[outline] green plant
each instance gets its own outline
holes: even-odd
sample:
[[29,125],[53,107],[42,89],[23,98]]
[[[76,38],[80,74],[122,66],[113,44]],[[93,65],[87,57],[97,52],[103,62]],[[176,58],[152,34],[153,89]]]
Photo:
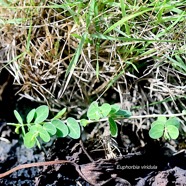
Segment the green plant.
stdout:
[[[15,109],[14,114],[18,121],[18,123],[7,123],[16,127],[15,131],[18,135],[21,131],[23,138],[25,147],[32,148],[37,144],[39,148],[41,147],[39,138],[45,142],[50,142],[51,136],[62,137],[70,137],[74,139],[80,138],[81,134],[81,127],[86,127],[88,124],[98,122],[108,121],[110,129],[110,133],[112,137],[118,137],[118,129],[117,124],[115,121],[119,119],[128,119],[151,118],[155,117],[158,119],[153,122],[149,131],[149,136],[153,139],[158,139],[163,137],[167,140],[174,139],[178,138],[179,135],[180,121],[176,116],[182,116],[186,115],[186,112],[184,111],[178,114],[162,115],[157,115],[155,114],[151,115],[135,116],[131,116],[131,112],[121,109],[118,104],[111,104],[105,103],[99,106],[98,102],[94,101],[90,105],[87,111],[87,119],[84,118],[80,120],[77,120],[69,116],[65,121],[60,118],[66,113],[66,108],[64,108],[59,112],[51,119],[47,119],[49,115],[49,110],[48,106],[44,105],[40,106],[36,109],[32,109],[26,116],[26,123],[23,123],[23,119]],[[170,117],[168,121],[166,117]]]
[[167,118],[164,116],[160,116],[162,117],[158,117],[157,120],[152,123],[151,128],[149,131],[149,134],[151,138],[156,139],[161,138],[162,136],[167,140],[173,139],[177,139],[179,135],[180,122],[178,118],[176,117],[169,118],[167,121]]
[[87,119],[77,120],[69,116],[66,120],[59,119],[66,113],[66,108],[64,108],[51,119],[47,119],[49,115],[49,110],[48,106],[44,105],[40,106],[36,109],[32,109],[26,116],[26,123],[23,123],[23,119],[15,109],[14,114],[19,123],[7,123],[16,127],[15,131],[17,134],[22,133],[25,147],[32,148],[37,144],[39,148],[41,147],[39,138],[45,142],[49,142],[52,136],[56,135],[56,137],[66,137],[68,136],[74,139],[80,138],[81,132],[81,127],[86,127],[89,123],[98,122],[102,120],[108,120],[110,125],[110,130],[112,137],[116,137],[118,133],[117,125],[114,119],[123,118],[127,118],[131,116],[131,113],[128,111],[120,109],[119,105],[112,105],[105,103],[99,106],[97,102],[92,102],[87,112]]
[[14,125],[16,127],[15,132],[19,134],[21,128],[22,136],[23,134],[24,145],[29,148],[33,147],[36,143],[40,148],[39,136],[44,142],[49,142],[51,137],[51,136],[55,135],[58,137],[65,137],[68,135],[73,138],[75,139],[79,138],[80,134],[80,128],[76,120],[70,117],[66,120],[65,124],[62,120],[58,119],[61,118],[66,111],[66,109],[65,108],[61,110],[58,114],[51,119],[47,120],[49,114],[49,110],[48,106],[44,105],[42,105],[35,109],[33,109],[27,114],[26,119],[26,124],[23,123],[23,120],[18,112],[15,109],[14,113],[19,123],[18,124],[12,123],[10,123],[10,125]]
[[121,118],[127,118],[131,117],[131,113],[129,111],[120,109],[120,106],[116,104],[111,105],[107,103],[105,103],[100,106],[99,106],[97,102],[92,102],[87,112],[87,118],[88,116],[89,120],[82,119],[80,122],[82,126],[86,126],[88,124],[92,122],[97,122],[102,120],[99,119],[103,118],[107,118],[107,119],[109,122],[110,128],[110,132],[113,137],[117,137],[118,133],[118,129],[115,120]]

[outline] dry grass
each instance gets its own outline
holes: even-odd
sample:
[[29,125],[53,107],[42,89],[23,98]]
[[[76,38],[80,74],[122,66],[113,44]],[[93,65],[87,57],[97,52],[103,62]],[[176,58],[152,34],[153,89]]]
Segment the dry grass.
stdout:
[[[35,1],[13,1],[6,4],[2,4],[0,11],[1,17],[0,22],[1,26],[0,33],[0,57],[1,69],[7,69],[14,78],[14,85],[18,85],[20,89],[18,92],[21,98],[25,97],[37,102],[46,103],[53,108],[60,108],[65,105],[77,109],[77,107],[83,108],[96,99],[109,102],[121,102],[124,108],[130,109],[136,114],[140,114],[180,112],[185,108],[185,95],[186,57],[185,53],[186,49],[185,26],[186,14],[184,1],[165,2],[159,1],[152,2],[132,1],[126,1],[126,5],[119,1],[70,1]],[[136,121],[136,125],[142,127],[144,121]],[[81,113],[78,109],[77,112]]]

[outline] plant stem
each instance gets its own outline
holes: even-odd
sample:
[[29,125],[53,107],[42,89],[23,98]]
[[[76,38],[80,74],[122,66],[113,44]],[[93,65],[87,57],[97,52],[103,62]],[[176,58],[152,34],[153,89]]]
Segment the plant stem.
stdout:
[[132,116],[128,118],[125,119],[134,119],[149,118],[154,118],[163,116],[164,117],[175,117],[182,116],[186,115],[186,113],[180,113],[176,114],[158,114],[144,115],[136,116]]
[[[178,113],[176,114],[156,114],[146,115],[132,116],[128,118],[120,117],[122,118],[117,118],[114,120],[125,119],[135,119],[148,118],[152,118],[163,117],[161,116],[166,117],[177,117],[186,115],[186,113]],[[91,120],[89,120],[89,123],[101,122],[108,121],[108,118],[103,118],[97,121]],[[77,120],[75,121],[79,122],[82,120]]]

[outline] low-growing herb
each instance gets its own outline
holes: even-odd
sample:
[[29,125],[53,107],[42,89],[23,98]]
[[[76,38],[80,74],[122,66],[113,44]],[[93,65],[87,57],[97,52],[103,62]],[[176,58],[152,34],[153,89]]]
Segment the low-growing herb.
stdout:
[[128,111],[120,109],[119,105],[112,105],[105,103],[99,106],[97,101],[92,102],[88,109],[87,114],[87,119],[76,120],[75,118],[69,117],[65,120],[59,119],[66,113],[66,108],[64,108],[60,111],[52,118],[48,120],[49,112],[49,107],[45,105],[40,106],[36,109],[32,109],[26,116],[26,122],[28,123],[23,123],[23,119],[15,109],[14,114],[18,122],[19,123],[7,123],[16,127],[14,131],[18,134],[21,133],[23,138],[24,144],[26,147],[31,148],[36,145],[41,147],[40,141],[49,142],[52,136],[61,137],[67,137],[67,136],[71,138],[76,139],[80,138],[81,134],[81,127],[85,127],[89,124],[95,122],[104,121],[108,120],[110,128],[110,132],[113,137],[117,137],[118,131],[117,125],[115,121],[116,119],[127,118],[131,116],[131,113]]
[[[67,109],[64,108],[56,114],[53,118],[49,119],[49,107],[45,105],[40,106],[36,109],[32,109],[26,116],[26,123],[23,123],[23,119],[19,113],[15,109],[14,114],[18,122],[19,123],[7,123],[16,127],[14,131],[18,134],[22,134],[23,139],[25,147],[31,148],[35,146],[41,147],[41,141],[46,142],[46,143],[50,141],[52,136],[61,137],[69,137],[75,139],[80,138],[81,134],[81,128],[86,126],[91,123],[107,121],[109,125],[110,129],[110,134],[113,138],[118,136],[118,128],[116,120],[124,119],[128,118],[129,119],[145,118],[158,117],[151,125],[149,132],[149,136],[153,139],[158,139],[162,137],[168,140],[173,139],[177,139],[179,135],[180,124],[180,120],[175,116],[181,116],[186,115],[186,110],[179,114],[163,115],[154,115],[135,116],[131,116],[131,112],[126,110],[121,109],[118,104],[111,104],[105,103],[99,106],[98,102],[94,101],[90,105],[87,112],[87,117],[77,121],[74,117],[69,117],[64,120],[60,119],[65,115]],[[169,119],[166,118],[169,117]]]
[[176,117],[169,118],[168,121],[166,117],[162,116],[163,117],[158,117],[157,120],[152,123],[151,128],[149,131],[149,133],[150,137],[154,139],[158,139],[162,137],[163,137],[167,140],[173,139],[177,139],[179,135],[180,122],[178,118]]

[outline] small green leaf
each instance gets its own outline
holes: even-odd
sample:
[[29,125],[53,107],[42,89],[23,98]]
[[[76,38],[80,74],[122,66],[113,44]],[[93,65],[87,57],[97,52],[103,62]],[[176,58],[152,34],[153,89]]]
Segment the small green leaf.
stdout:
[[166,126],[171,125],[172,125],[178,128],[179,130],[180,126],[180,122],[178,118],[176,117],[171,117],[173,118],[169,118],[166,123]]
[[15,110],[14,109],[14,114],[16,118],[20,124],[23,124],[23,121],[19,113]]
[[183,110],[182,112],[185,116],[186,114],[186,110]]
[[50,136],[46,129],[42,127],[40,128],[38,129],[40,130],[38,130],[40,138],[45,142],[49,142],[50,140]]
[[40,106],[36,109],[36,118],[34,123],[37,124],[42,122],[47,119],[49,113],[49,109],[48,106],[44,105]]
[[111,105],[107,103],[105,103],[99,107],[101,111],[103,117],[107,117],[111,110]]
[[69,129],[69,134],[68,134],[71,138],[76,139],[78,139],[79,138],[81,133],[79,124],[78,123],[74,118],[70,117],[67,119],[67,125]]
[[92,102],[88,109],[87,113],[87,117],[91,120],[99,120],[101,118],[102,114],[101,113],[97,102]]
[[156,121],[161,122],[159,123],[165,124],[167,120],[168,119],[164,116],[159,116]]
[[25,131],[24,124],[23,126],[23,121],[19,113],[15,110],[14,109],[14,114],[16,118],[21,125],[21,127],[23,135],[24,136],[26,132]]
[[62,110],[55,115],[53,119],[58,119],[62,117],[66,111],[66,108],[63,108]]
[[41,125],[37,124],[36,125],[32,125],[30,128],[30,131],[38,134],[39,132],[38,131],[43,127]]
[[21,126],[19,125],[20,126],[16,126],[15,131],[16,134],[19,134],[20,133],[19,130]]
[[83,119],[82,120],[81,118],[80,123],[83,127],[85,127],[89,124],[89,120]]
[[167,128],[166,129],[171,139],[177,139],[179,135],[179,131],[177,127],[173,125],[169,125],[165,127]]
[[162,137],[162,136],[164,132],[164,125],[160,124],[156,124],[156,125],[152,127],[149,131],[149,136],[153,139],[157,139],[161,137]]
[[155,120],[157,121],[155,121],[151,124],[151,128],[155,126],[156,125],[162,125],[164,128],[165,125],[166,124],[161,121]]
[[121,117],[128,118],[132,115],[130,111],[120,109],[112,116],[114,117],[118,118],[116,117]]
[[68,128],[64,122],[58,119],[54,119],[56,120],[52,120],[52,124],[56,127],[57,130],[56,135],[59,137],[66,137],[67,136],[69,132]]
[[35,115],[36,109],[32,109],[27,115],[26,120],[27,118],[27,123],[30,123],[33,119]]
[[38,124],[35,125],[31,126],[30,128],[30,132],[31,132],[37,136],[39,135],[41,139],[45,142],[49,142],[50,140],[50,136],[45,128],[42,128],[44,127]]
[[119,111],[120,107],[118,104],[114,104],[112,105],[111,106],[111,110],[109,114],[110,115],[112,115]]
[[54,135],[57,131],[55,126],[50,122],[45,122],[47,123],[44,123],[43,127],[46,131],[52,135]]
[[27,133],[26,133],[23,139],[24,140],[24,144],[27,148],[31,148],[35,146],[36,142],[36,136],[34,132],[30,131]]
[[118,133],[118,128],[116,123],[113,118],[110,118],[109,116],[109,122],[111,135],[114,137],[117,137]]

